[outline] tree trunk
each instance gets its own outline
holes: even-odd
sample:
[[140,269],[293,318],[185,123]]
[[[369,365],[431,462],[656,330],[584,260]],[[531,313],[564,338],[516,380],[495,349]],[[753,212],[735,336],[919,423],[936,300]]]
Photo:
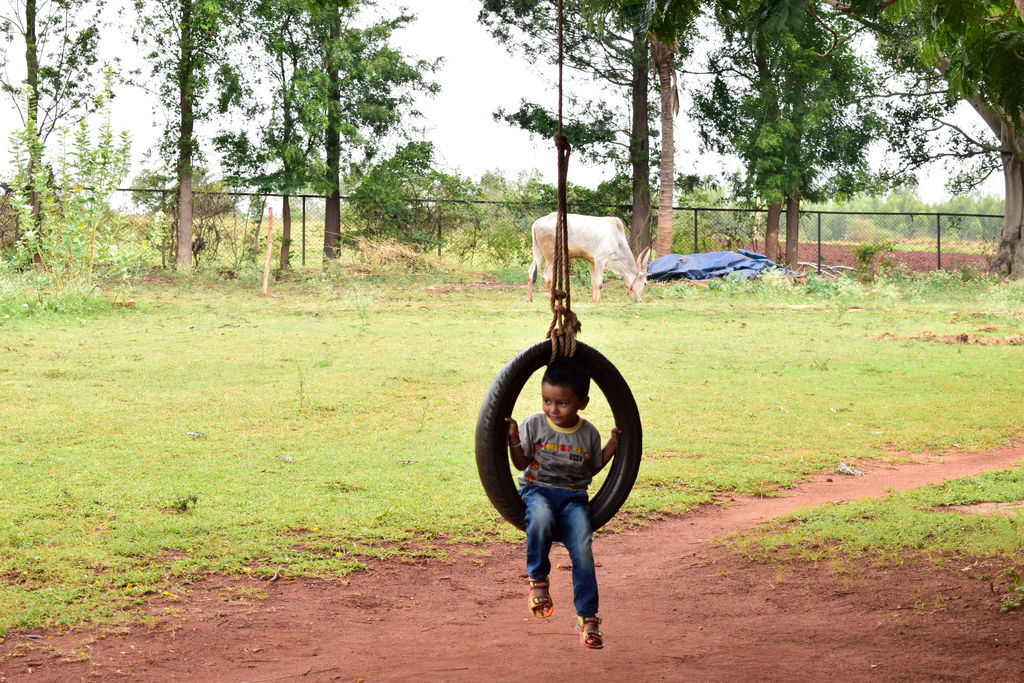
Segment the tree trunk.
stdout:
[[340,120],[341,95],[340,82],[340,68],[335,53],[339,46],[341,31],[341,18],[340,9],[336,3],[330,3],[332,13],[331,35],[326,58],[326,69],[329,81],[328,90],[326,144],[327,184],[330,189],[326,201],[325,212],[324,257],[325,262],[336,257],[336,246],[340,237],[340,155],[341,151]]
[[190,166],[182,166],[179,162],[178,209],[178,224],[176,249],[176,266],[178,270],[187,270],[191,268],[192,262],[192,217],[193,213],[192,170]]
[[[754,60],[758,75],[759,84],[758,88],[763,94],[766,105],[765,122],[777,122],[781,117],[778,94],[772,77],[764,35],[760,36],[754,47]],[[765,256],[776,263],[782,262],[782,256],[779,239],[779,229],[782,206],[783,196],[762,196],[762,200],[769,201],[765,229]],[[771,194],[782,194],[774,191]]]
[[178,81],[180,113],[178,148],[178,223],[176,265],[179,270],[187,270],[191,268],[192,262],[193,175],[192,158],[194,118],[193,111],[193,49],[191,37],[195,29],[192,25],[192,0],[181,0],[181,18],[179,46]]
[[632,103],[632,117],[629,152],[632,169],[632,210],[629,241],[634,253],[639,253],[650,244],[650,230],[651,207],[650,184],[649,127],[648,123],[649,109],[649,65],[646,34],[638,31],[634,33],[634,52],[633,75],[631,87]]
[[1001,153],[1005,189],[1004,220],[1000,242],[989,270],[995,274],[1007,275],[1012,279],[1024,278],[1024,197],[1024,165],[1021,160],[1024,155],[1024,133],[1017,134],[1015,126],[1003,118],[1000,123],[1000,136],[1003,149]]
[[671,253],[671,246],[673,226],[674,152],[674,116],[679,107],[674,80],[673,58],[676,51],[675,46],[668,46],[652,36],[651,43],[654,64],[658,74],[661,111],[661,154],[659,178],[659,200],[657,218],[657,236],[655,244],[655,252],[658,257]]
[[282,200],[282,242],[280,256],[280,269],[285,270],[289,268],[291,235],[291,220],[290,197],[285,195]]
[[800,206],[800,195],[799,190],[795,190],[786,200],[786,242],[784,258],[784,264],[793,269],[798,260],[799,238]]
[[[26,73],[26,82],[28,86],[26,109],[27,121],[32,122],[36,135],[39,135],[38,124],[38,103],[39,71],[37,33],[37,0],[25,0],[25,25],[24,29]],[[41,208],[39,192],[34,181],[36,171],[42,162],[41,156],[42,152],[41,146],[32,143],[29,147],[29,156],[27,172],[30,180],[29,195],[33,227],[37,231],[41,229]],[[38,250],[33,258],[36,263],[41,263],[41,257]]]
[[781,261],[780,254],[779,231],[781,212],[782,207],[780,203],[772,203],[768,206],[765,230],[765,254],[768,259],[777,262]]
[[25,0],[25,24],[24,31],[26,71],[26,83],[29,88],[27,106],[27,119],[38,124],[38,70],[37,21],[37,0]]

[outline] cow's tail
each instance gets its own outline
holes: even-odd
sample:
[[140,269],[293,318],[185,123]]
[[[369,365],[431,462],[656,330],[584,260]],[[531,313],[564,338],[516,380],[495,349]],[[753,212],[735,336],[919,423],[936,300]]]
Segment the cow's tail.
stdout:
[[537,274],[539,267],[536,257],[528,269],[527,276],[527,300],[532,302],[533,289],[537,279]]

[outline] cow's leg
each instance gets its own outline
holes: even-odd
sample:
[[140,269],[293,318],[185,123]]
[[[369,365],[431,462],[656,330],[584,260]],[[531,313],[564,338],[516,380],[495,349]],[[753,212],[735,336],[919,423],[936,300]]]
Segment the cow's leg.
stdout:
[[599,302],[605,263],[600,260],[596,260],[590,263],[590,270],[592,289],[592,301],[595,303]]
[[553,263],[547,263],[544,268],[543,276],[545,287],[550,297],[553,285],[554,265]]

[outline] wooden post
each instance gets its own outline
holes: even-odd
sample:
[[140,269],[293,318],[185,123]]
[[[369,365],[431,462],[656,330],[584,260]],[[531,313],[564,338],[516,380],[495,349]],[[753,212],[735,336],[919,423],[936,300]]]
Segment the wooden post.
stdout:
[[269,207],[267,242],[267,246],[263,281],[262,294],[267,296],[268,292],[268,285],[273,242],[273,212],[272,207]]

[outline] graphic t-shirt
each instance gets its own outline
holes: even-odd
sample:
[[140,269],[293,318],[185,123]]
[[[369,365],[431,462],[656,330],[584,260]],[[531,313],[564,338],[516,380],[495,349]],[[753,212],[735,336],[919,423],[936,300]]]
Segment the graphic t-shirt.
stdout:
[[576,490],[585,490],[592,480],[590,465],[601,457],[600,435],[596,427],[581,417],[575,427],[568,429],[558,427],[550,422],[543,412],[528,415],[520,424],[520,435],[525,455],[532,460],[519,477],[519,485],[530,483],[543,486]]

